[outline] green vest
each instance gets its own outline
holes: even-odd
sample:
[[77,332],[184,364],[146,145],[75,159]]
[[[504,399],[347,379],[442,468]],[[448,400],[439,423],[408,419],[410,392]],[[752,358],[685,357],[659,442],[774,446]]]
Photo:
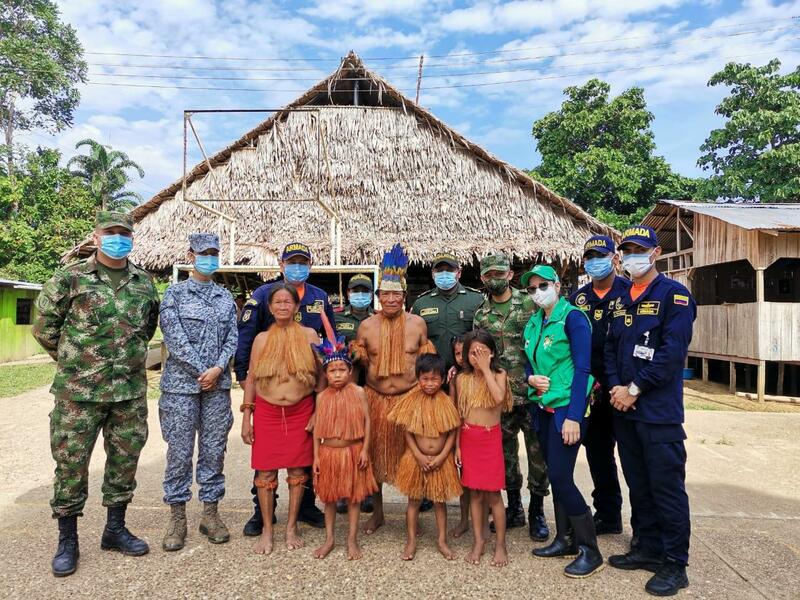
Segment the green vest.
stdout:
[[[574,370],[569,341],[565,331],[565,321],[570,312],[576,311],[588,319],[584,312],[569,303],[567,299],[562,297],[558,301],[544,327],[542,326],[544,311],[540,309],[531,316],[524,331],[524,350],[533,368],[534,374],[550,377],[550,389],[540,397],[534,388],[529,387],[528,396],[531,401],[550,408],[560,408],[569,404]],[[594,379],[590,374],[586,392],[587,397],[593,386]]]

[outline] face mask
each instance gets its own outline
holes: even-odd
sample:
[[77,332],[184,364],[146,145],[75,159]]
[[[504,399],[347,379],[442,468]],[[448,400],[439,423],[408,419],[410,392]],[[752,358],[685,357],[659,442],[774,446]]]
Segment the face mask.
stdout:
[[586,260],[584,265],[586,273],[593,279],[602,279],[608,276],[613,271],[613,266],[612,257],[597,257],[595,258],[591,258]]
[[107,256],[113,259],[121,259],[127,257],[130,253],[133,246],[133,242],[131,237],[117,234],[111,235],[102,235],[101,238],[100,250]]
[[352,307],[359,309],[364,309],[370,306],[372,302],[372,295],[368,292],[351,292],[349,295],[349,301]]
[[650,271],[654,265],[650,261],[650,259],[652,252],[645,254],[628,254],[624,256],[622,260],[623,268],[634,278],[640,278]]
[[194,263],[196,271],[206,276],[210,276],[219,269],[219,256],[203,255],[197,255]]
[[499,295],[505,292],[509,286],[510,282],[506,279],[496,278],[492,278],[485,282],[485,286],[490,293],[494,295]]
[[437,288],[444,291],[451,290],[457,283],[456,272],[442,271],[433,274],[433,279]]
[[294,263],[285,265],[284,270],[284,275],[286,280],[291,283],[303,283],[308,279],[310,272],[310,266],[306,264]]
[[536,304],[544,309],[548,309],[556,303],[558,299],[558,295],[555,288],[555,285],[551,283],[545,290],[542,290],[537,288],[533,296],[533,299]]

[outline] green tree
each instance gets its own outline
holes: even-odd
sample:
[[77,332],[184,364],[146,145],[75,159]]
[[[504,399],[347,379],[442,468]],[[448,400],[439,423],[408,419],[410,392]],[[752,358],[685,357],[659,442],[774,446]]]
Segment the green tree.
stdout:
[[550,112],[534,123],[532,132],[543,162],[530,173],[558,193],[572,199],[580,206],[604,221],[619,228],[641,219],[659,198],[690,199],[699,187],[697,181],[674,173],[662,157],[654,155],[655,145],[651,124],[654,116],[647,108],[643,90],[637,87],[630,88],[614,98],[610,98],[610,84],[592,78],[582,86],[570,86],[563,91],[567,98],[557,111]]
[[82,49],[74,29],[60,21],[58,7],[50,0],[4,0],[0,5],[0,125],[4,129],[5,143],[2,148],[6,158],[8,176],[14,177],[14,131],[40,127],[53,132],[62,130],[72,124],[73,114],[80,97],[75,84],[86,82],[86,65],[82,57]]
[[712,131],[700,149],[703,153],[697,164],[704,169],[714,171],[708,182],[709,193],[714,196],[732,198],[756,199],[766,202],[800,201],[800,66],[785,75],[780,74],[781,63],[777,58],[762,67],[747,64],[729,63],[709,80],[709,86],[725,85],[731,88],[729,95],[720,102],[715,112],[726,119],[725,126]]
[[55,149],[41,149],[29,154],[20,165],[19,172],[13,180],[6,175],[0,175],[0,277],[38,282],[43,282],[52,274],[61,256],[93,230],[94,200],[84,184],[59,165],[60,155]]
[[144,177],[144,171],[139,165],[130,159],[126,153],[112,149],[89,138],[76,143],[76,149],[88,145],[90,153],[87,155],[79,154],[70,159],[67,165],[73,175],[83,180],[88,186],[93,196],[102,209],[110,209],[114,210],[131,208],[143,199],[138,193],[124,189],[131,180],[126,169],[134,169],[140,177]]

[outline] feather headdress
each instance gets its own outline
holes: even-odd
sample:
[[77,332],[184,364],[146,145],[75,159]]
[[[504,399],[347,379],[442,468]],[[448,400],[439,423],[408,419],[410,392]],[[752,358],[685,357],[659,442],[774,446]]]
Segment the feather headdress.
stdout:
[[397,242],[390,251],[385,253],[381,264],[380,279],[378,287],[378,291],[394,291],[405,292],[407,287],[406,278],[406,274],[408,266],[408,258],[401,245]]
[[342,361],[352,367],[352,360],[347,349],[344,337],[340,336],[336,338],[335,342],[331,342],[329,339],[325,339],[320,345],[314,345],[315,348],[322,358],[322,364],[323,368],[331,362],[338,361]]

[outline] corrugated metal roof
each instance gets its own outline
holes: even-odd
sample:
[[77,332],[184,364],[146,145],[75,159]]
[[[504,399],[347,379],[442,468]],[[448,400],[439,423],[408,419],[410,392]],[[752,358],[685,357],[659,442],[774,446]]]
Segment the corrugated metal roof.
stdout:
[[800,231],[800,204],[717,203],[694,202],[667,200],[659,200],[661,202],[719,219],[747,230]]
[[5,287],[11,287],[15,289],[30,290],[40,291],[43,285],[35,283],[22,281],[0,279],[0,286]]

